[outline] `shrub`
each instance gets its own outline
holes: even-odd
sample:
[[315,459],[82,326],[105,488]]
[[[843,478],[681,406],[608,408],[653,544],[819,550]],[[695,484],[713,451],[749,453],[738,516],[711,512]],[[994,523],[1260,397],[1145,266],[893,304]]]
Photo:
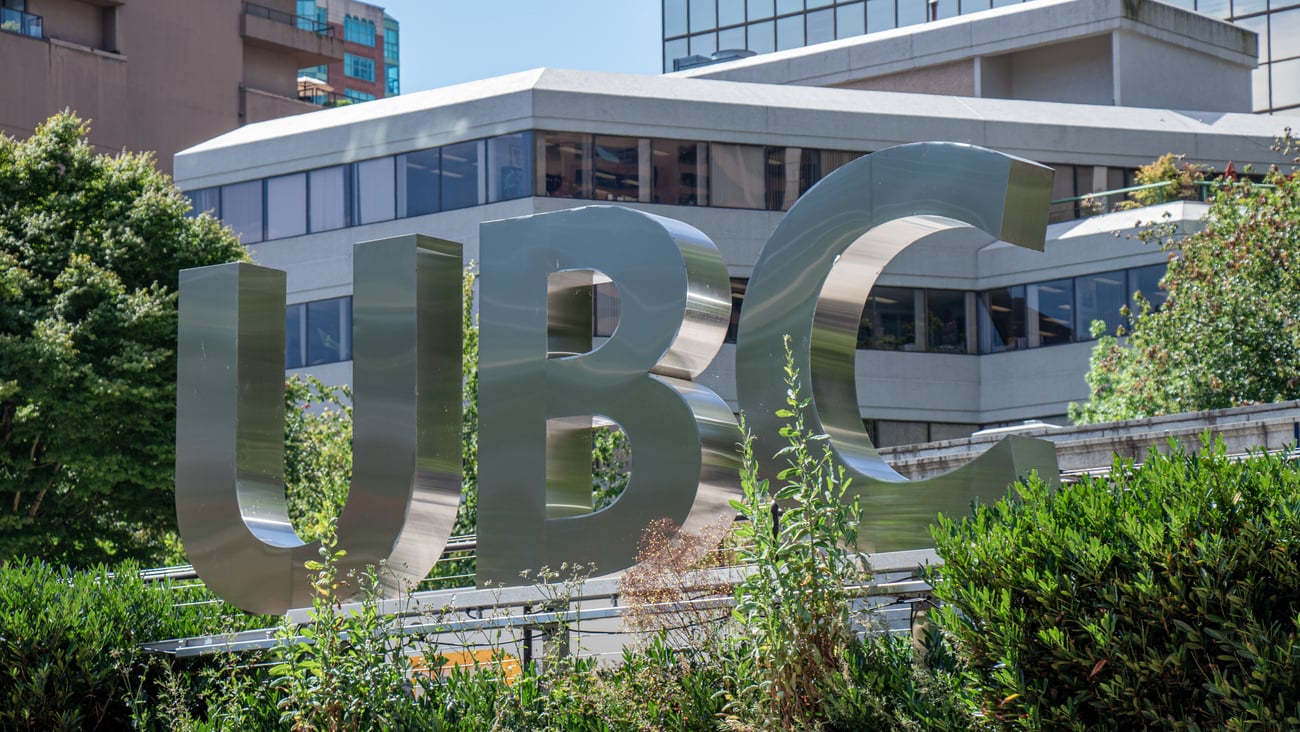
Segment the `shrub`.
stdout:
[[1300,614],[1300,476],[1290,456],[1258,455],[1242,460],[1231,458],[1219,442],[1195,456],[1174,447],[1170,456],[1152,454],[1141,468],[1118,462],[1108,477],[1088,479],[1054,493],[1037,478],[1016,486],[1013,495],[962,520],[943,519],[933,533],[945,566],[935,592],[950,605],[940,611],[940,619],[969,664],[989,718],[1006,729],[1280,729],[1300,726],[1300,654],[1295,653]]

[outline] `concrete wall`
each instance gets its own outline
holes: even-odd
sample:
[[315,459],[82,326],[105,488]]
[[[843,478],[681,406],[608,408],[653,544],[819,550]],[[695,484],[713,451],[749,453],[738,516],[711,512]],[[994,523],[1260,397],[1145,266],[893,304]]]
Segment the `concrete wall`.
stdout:
[[1101,35],[978,59],[979,89],[973,96],[1109,105],[1118,103],[1113,87],[1115,75],[1112,65],[1111,36]]
[[[1115,103],[1130,106],[1150,106],[1146,100],[1158,99],[1169,108],[1215,112],[1234,112],[1252,109],[1252,88],[1248,83],[1225,83],[1225,79],[1235,79],[1235,67],[1217,56],[1179,54],[1169,43],[1132,33],[1117,33],[1114,38],[1113,67],[1124,71],[1115,75]],[[1201,79],[1202,83],[1183,83],[1178,78]]]
[[976,96],[974,62],[968,60],[860,79],[833,85],[837,88],[868,90],[909,92],[963,96]]

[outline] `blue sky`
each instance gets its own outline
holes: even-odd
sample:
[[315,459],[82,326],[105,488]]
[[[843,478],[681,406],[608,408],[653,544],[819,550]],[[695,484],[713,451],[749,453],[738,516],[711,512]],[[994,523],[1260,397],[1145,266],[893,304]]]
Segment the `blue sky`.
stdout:
[[401,78],[403,94],[545,66],[559,68],[653,74],[661,73],[660,0],[370,0],[383,7],[401,23]]

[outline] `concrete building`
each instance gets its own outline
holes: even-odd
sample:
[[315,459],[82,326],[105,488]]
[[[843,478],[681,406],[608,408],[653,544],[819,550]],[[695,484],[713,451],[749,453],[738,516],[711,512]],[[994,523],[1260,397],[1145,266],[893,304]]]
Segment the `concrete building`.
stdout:
[[316,106],[298,101],[297,69],[344,60],[344,41],[327,27],[297,18],[292,0],[264,0],[259,4],[228,0],[188,3],[160,0],[4,0],[0,13],[0,68],[5,70],[0,86],[0,132],[24,138],[53,113],[68,107],[93,123],[91,142],[104,151],[156,151],[159,168],[171,172],[173,155],[181,149],[241,125],[315,110]]
[[[918,26],[961,16],[1019,4],[1024,0],[663,0],[663,67],[665,72],[700,66],[740,55],[781,52],[869,34],[884,33],[908,27],[908,31],[892,34],[894,38],[919,36]],[[1300,3],[1295,0],[1171,0],[1170,4],[1233,23],[1258,35],[1257,68],[1252,74],[1252,111],[1300,115]],[[1162,57],[1144,59],[1113,43],[1108,49],[1095,37],[1092,44],[1080,44],[1074,49],[1088,65],[1097,66],[1110,57],[1112,64],[1146,63],[1149,74],[1165,74],[1178,68]],[[1151,0],[1126,4],[1135,19],[1161,7]],[[1042,53],[1032,53],[1033,43],[1021,43],[1022,60],[1042,60]],[[1215,102],[1212,89],[1202,94],[1202,103],[1182,109],[1211,109],[1202,104]],[[1137,99],[1117,96],[1113,103],[1133,105]],[[1094,35],[1080,32],[1080,38]]]
[[400,94],[399,23],[379,6],[355,0],[297,0],[297,15],[325,24],[344,40],[343,58],[337,61],[315,65],[300,70],[300,96],[305,100],[324,106],[343,100],[358,102]]
[[[963,437],[976,430],[1034,419],[1061,423],[1069,402],[1088,398],[1083,378],[1091,350],[1090,321],[1105,320],[1112,330],[1135,289],[1158,304],[1166,254],[1131,237],[1137,221],[1167,216],[1185,232],[1198,227],[1206,204],[1174,201],[1151,209],[1091,216],[1079,197],[1123,187],[1136,168],[1170,151],[1216,167],[1280,163],[1270,148],[1285,120],[1233,111],[1198,112],[1039,100],[1049,83],[1010,83],[1002,94],[952,96],[787,83],[808,68],[850,82],[883,63],[855,43],[808,50],[801,61],[755,58],[737,63],[753,75],[743,81],[539,70],[244,127],[186,150],[177,156],[177,180],[201,210],[213,210],[240,234],[258,263],[288,271],[287,366],[340,382],[350,380],[351,246],[356,242],[415,231],[466,243],[468,259],[476,257],[479,223],[599,202],[618,203],[687,222],[711,237],[726,259],[737,310],[759,249],[798,196],[838,167],[865,153],[912,141],[945,140],[976,144],[1041,162],[1055,168],[1055,191],[1045,253],[1020,249],[968,229],[943,232],[919,242],[888,264],[865,306],[855,366],[861,415],[879,446]],[[1130,19],[1121,0],[1054,0],[997,11],[987,26],[976,16],[939,21],[911,39],[919,81],[929,68],[959,68],[973,87],[983,48],[1016,55],[1021,13],[1034,18],[1046,7],[1061,44],[1088,43],[1149,51],[1172,44],[1177,66],[1195,76],[1169,75],[1167,84],[1215,89],[1247,83],[1252,34],[1176,7]],[[734,346],[728,344],[701,381],[735,405]],[[1142,64],[1109,65],[1098,88],[1126,91],[1150,83]],[[596,296],[596,336],[609,335],[617,318],[617,292],[605,287]],[[930,32],[968,37],[951,51],[927,51]],[[1085,25],[1106,30],[1094,41],[1068,29]],[[1059,89],[1091,89],[1083,76]],[[1241,107],[1245,96],[1223,96]]]

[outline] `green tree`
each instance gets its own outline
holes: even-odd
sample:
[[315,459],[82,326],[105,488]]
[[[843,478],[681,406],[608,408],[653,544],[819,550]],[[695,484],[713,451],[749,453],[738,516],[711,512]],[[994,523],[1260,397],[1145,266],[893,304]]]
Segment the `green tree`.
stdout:
[[[1169,252],[1169,269],[1161,285],[1169,296],[1161,309],[1155,312],[1140,298],[1140,312],[1130,314],[1128,333],[1101,337],[1093,352],[1087,379],[1091,396],[1088,404],[1071,404],[1070,415],[1075,423],[1092,423],[1270,402],[1300,398],[1300,178],[1272,171],[1263,187],[1246,181],[1224,181],[1217,187],[1202,231],[1178,239],[1171,224],[1152,225],[1142,236]],[[1102,335],[1096,322],[1093,335]]]
[[156,558],[165,534],[175,527],[173,500],[176,305],[178,270],[240,259],[245,255],[235,237],[209,216],[188,218],[189,203],[146,154],[98,155],[86,141],[88,126],[68,112],[53,117],[23,142],[0,136],[0,562],[25,554],[81,567],[105,559]]

